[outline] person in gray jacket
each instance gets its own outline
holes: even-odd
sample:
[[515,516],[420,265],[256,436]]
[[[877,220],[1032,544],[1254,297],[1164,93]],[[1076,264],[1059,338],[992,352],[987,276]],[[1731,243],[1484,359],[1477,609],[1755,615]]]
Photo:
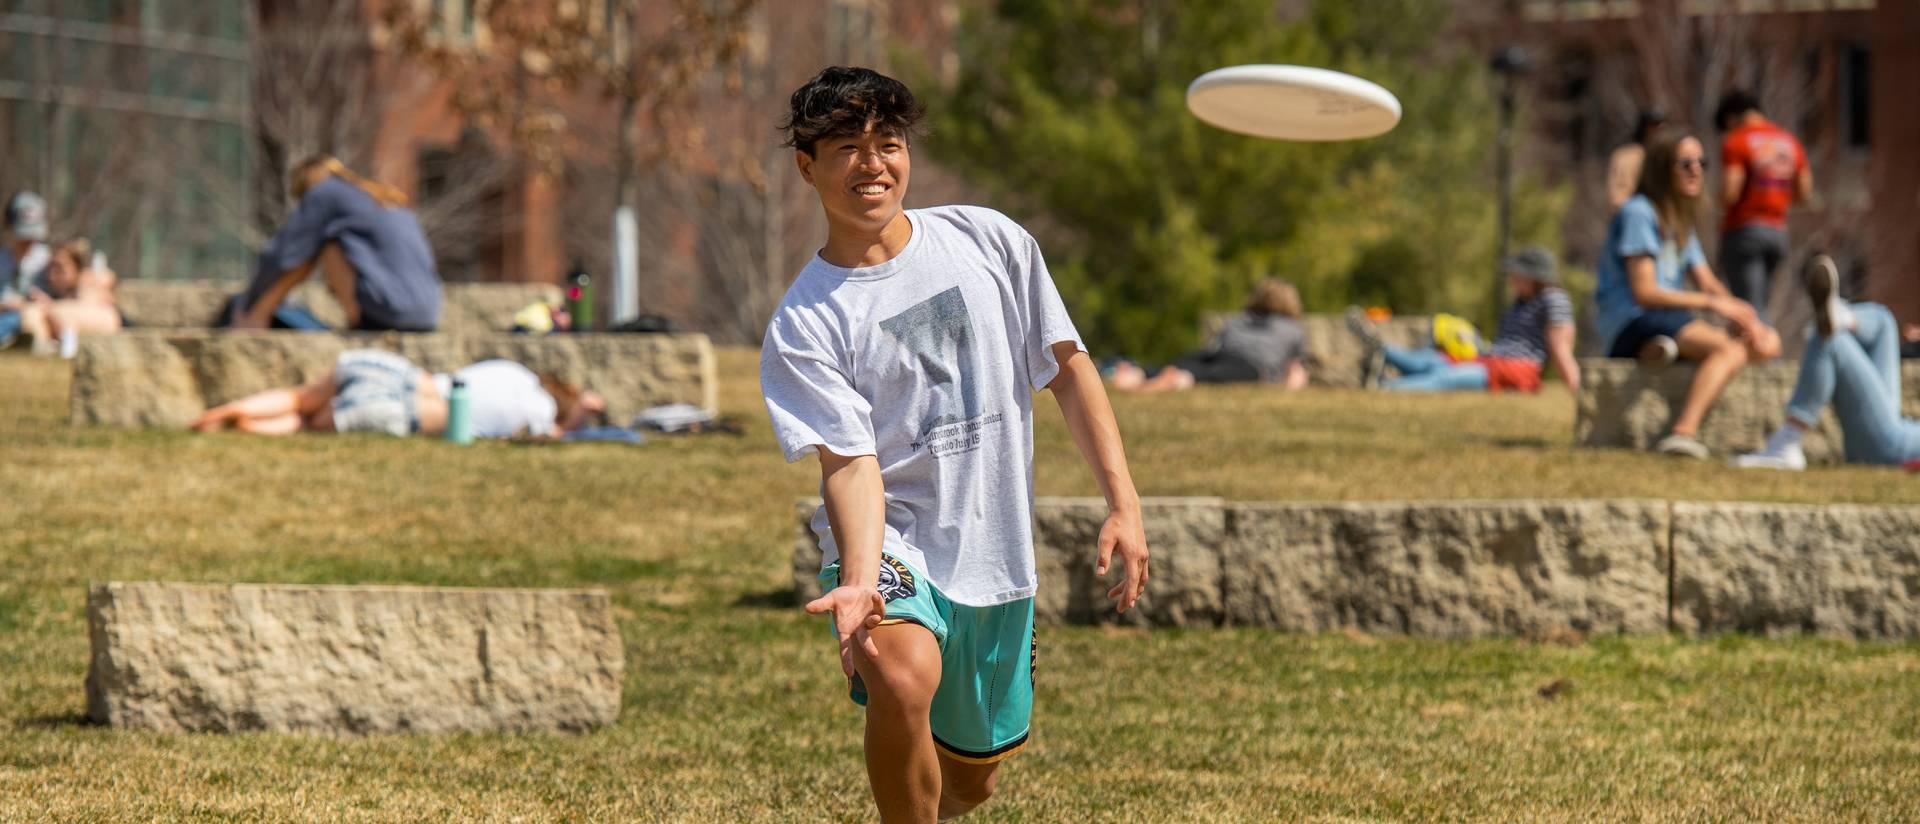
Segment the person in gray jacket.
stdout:
[[289,188],[298,205],[261,254],[256,273],[228,322],[235,329],[267,329],[275,311],[295,287],[317,272],[324,278],[330,293],[342,304],[350,328],[365,330],[431,331],[438,325],[443,294],[431,247],[404,194],[395,187],[357,175],[334,157],[322,155],[304,161],[291,170]]
[[1152,373],[1131,361],[1122,360],[1112,366],[1109,380],[1116,390],[1148,393],[1189,389],[1201,383],[1263,383],[1291,389],[1305,388],[1310,378],[1304,364],[1307,355],[1305,332],[1297,321],[1302,309],[1297,289],[1282,279],[1268,278],[1257,285],[1249,297],[1244,312],[1229,318],[1205,348],[1185,354]]

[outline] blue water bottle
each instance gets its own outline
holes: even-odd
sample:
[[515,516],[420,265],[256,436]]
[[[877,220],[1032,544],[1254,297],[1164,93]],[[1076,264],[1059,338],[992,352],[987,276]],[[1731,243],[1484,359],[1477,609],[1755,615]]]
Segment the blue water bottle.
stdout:
[[473,440],[470,401],[464,381],[456,377],[452,381],[451,389],[447,401],[447,418],[444,436],[447,441],[461,445],[470,444]]

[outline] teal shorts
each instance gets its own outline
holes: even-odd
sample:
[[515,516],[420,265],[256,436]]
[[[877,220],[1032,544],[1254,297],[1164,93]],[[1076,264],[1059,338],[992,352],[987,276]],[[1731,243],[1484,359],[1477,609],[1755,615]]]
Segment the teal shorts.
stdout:
[[[974,607],[951,602],[916,568],[883,552],[878,588],[886,601],[886,615],[881,624],[913,623],[929,629],[940,647],[942,665],[941,678],[930,708],[930,725],[936,746],[947,756],[964,763],[989,764],[1011,756],[1023,748],[1029,738],[1035,659],[1032,597],[990,607]],[[840,566],[837,562],[820,571],[819,579],[825,591],[838,585]],[[850,699],[864,707],[868,695],[858,674],[850,680]]]

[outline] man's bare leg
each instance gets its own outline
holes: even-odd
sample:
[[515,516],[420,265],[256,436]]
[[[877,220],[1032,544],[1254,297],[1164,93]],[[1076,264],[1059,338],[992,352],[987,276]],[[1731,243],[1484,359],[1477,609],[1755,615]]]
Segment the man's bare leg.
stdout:
[[948,821],[960,817],[986,801],[994,791],[998,764],[970,764],[953,759],[942,754],[939,759],[942,779],[939,807],[939,820]]
[[935,821],[941,806],[941,767],[930,729],[929,710],[942,673],[938,643],[930,631],[920,625],[903,623],[880,626],[870,632],[880,654],[876,660],[856,651],[854,664],[868,691],[865,743],[867,767],[875,801],[884,822],[923,824]]
[[361,311],[356,298],[356,286],[357,274],[346,259],[338,242],[329,242],[323,246],[316,260],[330,292],[343,308],[349,329],[359,329],[361,318]]

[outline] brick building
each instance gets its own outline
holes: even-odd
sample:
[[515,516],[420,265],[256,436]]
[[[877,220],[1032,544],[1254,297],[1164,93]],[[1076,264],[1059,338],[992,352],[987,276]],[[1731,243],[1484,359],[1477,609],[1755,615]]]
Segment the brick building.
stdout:
[[[1464,34],[1488,49],[1515,42],[1534,53],[1527,108],[1533,139],[1527,164],[1576,186],[1566,230],[1567,254],[1573,262],[1590,266],[1605,229],[1604,168],[1609,150],[1626,139],[1640,105],[1658,104],[1717,153],[1718,137],[1709,121],[1722,92],[1740,86],[1757,93],[1769,117],[1803,138],[1820,195],[1814,203],[1797,206],[1790,218],[1794,265],[1815,248],[1829,250],[1840,261],[1856,293],[1887,303],[1907,322],[1920,322],[1920,182],[1920,110],[1902,100],[1920,67],[1920,3],[1898,0],[1509,0],[1491,10],[1463,11]],[[1805,316],[1804,301],[1785,301],[1775,319],[1794,326]],[[1717,237],[1702,236],[1712,256]]]

